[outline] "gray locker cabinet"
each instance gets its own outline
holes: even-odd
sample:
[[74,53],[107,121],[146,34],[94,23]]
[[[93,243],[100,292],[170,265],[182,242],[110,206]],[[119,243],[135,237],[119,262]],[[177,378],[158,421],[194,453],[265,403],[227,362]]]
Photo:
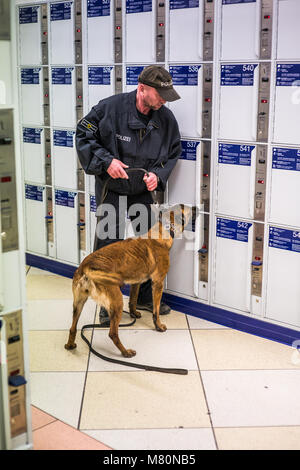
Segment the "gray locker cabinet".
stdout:
[[47,255],[47,235],[46,222],[45,220],[47,207],[46,200],[46,194],[45,187],[25,184],[25,208],[27,221],[29,221],[26,225],[26,246],[28,251],[43,255]]
[[299,287],[300,269],[300,231],[296,229],[292,230],[280,227],[270,226],[269,231],[267,279],[266,310],[266,317],[270,319],[296,327],[300,328],[300,291]]
[[57,252],[57,258],[60,260],[76,264],[79,262],[79,229],[78,225],[79,221],[78,193],[55,189],[55,210],[56,230]]
[[114,95],[114,80],[115,72],[113,66],[88,66],[88,97],[89,109],[96,105],[99,101],[110,96]]
[[214,273],[215,278],[214,283],[213,302],[231,309],[236,309],[245,312],[250,312],[251,290],[251,270],[252,252],[253,224],[249,222],[218,217],[216,218],[216,227]]
[[66,2],[50,3],[50,63],[55,65],[74,64],[75,57],[74,40],[74,7],[73,2],[70,1]]
[[300,114],[299,110],[300,98],[300,63],[280,63],[276,65],[276,80],[275,103],[274,131],[273,140],[274,142],[290,144],[300,144],[300,135],[299,131],[300,121]]
[[101,2],[97,1],[87,1],[87,17],[86,22],[87,34],[87,60],[89,64],[112,64],[114,61],[114,56],[113,39],[115,34],[114,27],[114,12],[113,8],[114,2],[113,0],[102,0]]
[[127,63],[154,63],[156,60],[156,29],[155,0],[126,0],[126,19],[125,42],[125,58]]
[[296,227],[300,227],[300,213],[299,209],[300,205],[300,194],[299,190],[300,184],[300,148],[290,148],[274,147],[272,150],[272,167],[271,178],[270,201],[270,216],[269,220],[272,222]]
[[31,182],[39,184],[45,184],[45,153],[44,130],[41,128],[23,128],[23,153],[24,175],[25,181]]
[[21,68],[20,75],[21,73],[21,115],[22,123],[26,125],[44,125],[43,98],[42,69],[39,67],[37,68]]
[[41,39],[41,9],[39,5],[35,6],[19,7],[19,65],[38,65],[42,64]]
[[58,130],[53,130],[53,155],[54,177],[54,183],[56,187],[61,187],[74,190],[77,189],[77,156],[75,148],[74,135],[75,137],[75,131]]
[[52,123],[53,127],[74,128],[76,125],[76,103],[75,80],[75,71],[74,67],[51,67],[51,87]]
[[300,2],[297,0],[278,0],[278,25],[277,54],[277,58],[282,60],[299,60],[299,55],[300,31],[299,27],[300,9]]
[[130,66],[126,66],[126,73],[125,90],[126,92],[130,92],[136,89],[138,85],[138,77],[146,65],[128,65]]

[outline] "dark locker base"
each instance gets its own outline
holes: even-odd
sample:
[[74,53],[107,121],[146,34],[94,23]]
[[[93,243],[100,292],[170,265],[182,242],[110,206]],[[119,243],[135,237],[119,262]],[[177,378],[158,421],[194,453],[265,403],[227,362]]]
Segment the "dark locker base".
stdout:
[[[295,330],[247,316],[219,308],[176,296],[171,294],[163,294],[163,300],[174,310],[178,311],[241,331],[291,346],[294,341],[300,340],[300,331]],[[26,256],[26,264],[41,269],[70,278],[72,278],[75,271],[76,267],[27,253]],[[123,294],[129,295],[129,285],[122,289]]]

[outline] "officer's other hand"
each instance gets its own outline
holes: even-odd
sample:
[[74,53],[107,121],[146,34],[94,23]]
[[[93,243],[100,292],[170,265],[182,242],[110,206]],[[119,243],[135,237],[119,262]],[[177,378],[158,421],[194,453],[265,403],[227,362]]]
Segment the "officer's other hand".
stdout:
[[118,159],[114,158],[111,163],[107,170],[107,172],[113,179],[120,178],[128,179],[128,175],[124,170],[123,168],[128,168],[128,165],[126,165]]
[[143,179],[146,184],[148,191],[154,191],[156,188],[158,184],[158,179],[155,173],[149,172],[149,176],[146,175],[148,174],[145,174]]

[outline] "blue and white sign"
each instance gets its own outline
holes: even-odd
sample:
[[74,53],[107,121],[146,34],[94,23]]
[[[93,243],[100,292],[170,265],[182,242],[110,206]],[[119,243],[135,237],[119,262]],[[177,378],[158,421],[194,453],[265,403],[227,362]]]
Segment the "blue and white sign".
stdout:
[[275,169],[295,171],[300,171],[300,149],[280,148],[273,148],[272,163],[272,168]]
[[38,12],[39,6],[35,6],[37,7],[23,7],[19,9],[19,24],[24,24],[37,23],[38,21]]
[[72,72],[75,68],[64,68],[60,67],[58,68],[52,68],[52,84],[57,85],[68,85],[72,84]]
[[284,250],[296,252],[300,253],[300,231],[288,230],[275,227],[269,227],[269,246],[274,248],[278,248]]
[[247,166],[251,166],[251,155],[253,150],[256,146],[245,145],[240,145],[220,143],[219,145],[218,162],[223,164],[227,164]]
[[95,213],[97,208],[96,201],[96,197],[92,195],[90,195],[90,212],[94,212]]
[[244,242],[248,242],[248,237],[249,229],[252,225],[251,223],[231,220],[222,218],[217,218],[217,223],[216,236],[220,238],[225,238],[238,241]]
[[21,69],[21,84],[39,84],[40,82],[39,78],[40,76],[40,72],[41,68],[23,68],[25,69]]
[[277,64],[276,77],[276,86],[300,86],[300,64]]
[[41,144],[41,135],[42,129],[40,128],[23,128],[23,142],[26,143]]
[[222,4],[225,5],[239,4],[250,3],[254,3],[257,1],[255,0],[222,0]]
[[64,2],[62,3],[54,3],[50,4],[50,21],[56,21],[67,20],[71,19],[71,6],[72,2]]
[[231,64],[229,65],[221,65],[221,86],[253,86],[254,80],[254,73],[255,69],[259,64]]
[[169,4],[170,6],[170,10],[177,9],[196,8],[200,7],[199,6],[199,0],[170,0]]
[[174,86],[198,86],[198,72],[202,65],[184,65],[180,66],[176,65],[171,65],[169,68],[170,75],[171,74]]
[[53,138],[54,146],[71,147],[73,147],[73,137],[76,131],[53,130]]
[[144,68],[143,66],[131,66],[126,68],[126,84],[129,85],[137,85],[138,83],[138,77]]
[[75,202],[74,204],[75,197],[77,194],[77,193],[60,190],[55,190],[55,204],[58,205],[67,207],[74,208]]
[[152,10],[152,0],[126,0],[126,12],[127,14],[136,13],[151,12]]
[[92,67],[88,67],[88,84],[91,85],[110,85],[111,83],[111,70],[114,68],[109,66],[102,67],[94,66],[90,66]]
[[180,157],[181,160],[185,160],[196,161],[197,157],[196,155],[197,149],[198,146],[200,142],[187,140],[182,140],[181,143],[182,149],[182,153]]
[[43,200],[43,192],[44,188],[43,187],[26,184],[25,185],[25,198],[28,199],[42,202]]
[[88,0],[87,3],[87,15],[89,18],[94,17],[110,16],[110,0]]

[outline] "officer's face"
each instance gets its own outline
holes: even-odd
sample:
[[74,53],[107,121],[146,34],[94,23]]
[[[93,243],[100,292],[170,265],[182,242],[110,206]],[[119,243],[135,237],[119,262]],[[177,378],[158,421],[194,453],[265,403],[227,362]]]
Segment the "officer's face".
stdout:
[[145,106],[153,110],[157,110],[163,105],[167,102],[161,97],[156,89],[147,85],[144,85],[142,91],[142,97],[144,106]]

